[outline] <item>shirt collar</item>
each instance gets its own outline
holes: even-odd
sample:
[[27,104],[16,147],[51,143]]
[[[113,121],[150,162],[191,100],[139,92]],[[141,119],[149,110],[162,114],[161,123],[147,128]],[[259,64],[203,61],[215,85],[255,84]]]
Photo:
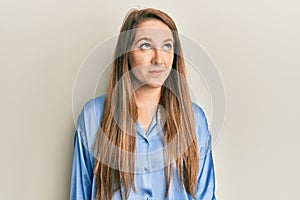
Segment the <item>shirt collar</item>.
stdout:
[[155,113],[152,119],[148,129],[146,133],[140,124],[137,120],[136,124],[137,138],[145,139],[149,139],[149,138],[158,134],[162,130],[160,114],[160,108],[158,108],[157,113],[156,115]]

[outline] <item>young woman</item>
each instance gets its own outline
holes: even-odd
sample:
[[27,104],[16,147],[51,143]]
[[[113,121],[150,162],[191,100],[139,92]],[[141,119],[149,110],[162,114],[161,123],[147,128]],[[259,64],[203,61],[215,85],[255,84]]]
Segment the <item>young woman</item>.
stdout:
[[209,200],[215,200],[214,169],[211,151],[210,136],[205,115],[202,109],[191,101],[188,86],[186,80],[186,71],[180,42],[175,23],[165,12],[149,8],[140,10],[132,10],[126,17],[122,25],[115,52],[111,75],[106,95],[101,96],[91,100],[85,105],[79,117],[75,137],[74,155],[70,199],[75,200],[106,199],[161,200],[165,199],[176,200],[194,199]]

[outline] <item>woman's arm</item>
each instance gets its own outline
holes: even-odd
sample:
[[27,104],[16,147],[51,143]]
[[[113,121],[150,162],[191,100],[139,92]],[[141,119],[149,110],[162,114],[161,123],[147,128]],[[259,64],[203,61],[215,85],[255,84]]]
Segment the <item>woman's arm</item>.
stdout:
[[215,200],[215,180],[214,167],[210,142],[211,142],[210,138],[209,136],[209,140],[207,142],[207,148],[205,151],[204,149],[205,153],[200,153],[199,168],[199,174],[197,186],[196,195],[197,199],[202,200]]
[[196,191],[195,193],[196,199],[203,200],[214,200],[216,199],[215,194],[215,179],[214,166],[212,154],[211,143],[211,135],[208,126],[207,119],[203,110],[198,106],[197,105],[195,109],[196,111],[196,120],[197,134],[199,153],[199,166],[198,179]]
[[92,185],[93,173],[92,157],[86,145],[85,127],[84,118],[83,112],[79,117],[78,122],[78,126],[75,133],[74,140],[74,152],[72,172],[70,191],[70,200],[90,200],[91,198]]

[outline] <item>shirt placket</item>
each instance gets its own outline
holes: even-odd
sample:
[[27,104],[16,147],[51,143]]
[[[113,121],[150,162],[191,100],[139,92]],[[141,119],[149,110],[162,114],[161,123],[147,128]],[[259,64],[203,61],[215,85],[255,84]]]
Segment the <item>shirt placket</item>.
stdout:
[[147,148],[146,162],[144,166],[143,181],[144,188],[145,194],[145,200],[151,200],[153,199],[152,184],[151,186],[152,180],[151,171],[150,150],[150,142],[149,138],[145,137],[144,140],[146,144]]

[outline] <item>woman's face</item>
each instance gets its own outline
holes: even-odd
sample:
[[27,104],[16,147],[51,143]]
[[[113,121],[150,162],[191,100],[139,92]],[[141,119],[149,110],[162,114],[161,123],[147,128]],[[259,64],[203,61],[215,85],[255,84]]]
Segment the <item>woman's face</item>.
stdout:
[[135,83],[137,83],[138,87],[146,85],[152,87],[160,87],[164,82],[170,73],[172,66],[174,54],[174,41],[172,33],[168,26],[159,20],[154,19],[150,19],[139,24],[136,30],[135,38],[130,48],[129,61],[134,79]]

